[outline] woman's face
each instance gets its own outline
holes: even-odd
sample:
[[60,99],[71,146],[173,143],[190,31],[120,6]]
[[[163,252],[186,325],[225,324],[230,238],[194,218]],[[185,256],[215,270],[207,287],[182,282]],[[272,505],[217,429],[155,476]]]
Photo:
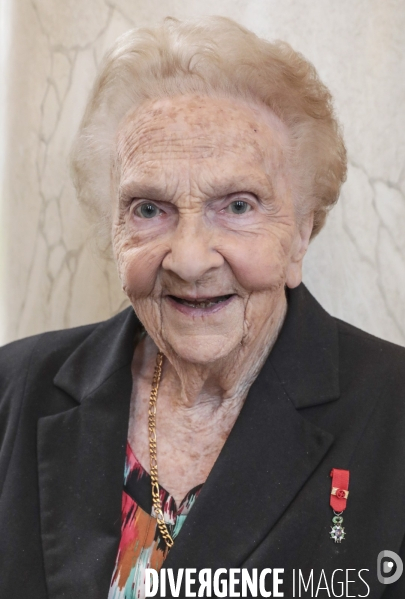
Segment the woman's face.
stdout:
[[231,99],[194,96],[182,96],[143,103],[124,120],[118,132],[116,174],[118,190],[113,219],[113,247],[123,287],[144,327],[163,351],[174,352],[182,359],[201,364],[225,358],[240,347],[253,344],[275,326],[276,316],[285,302],[284,287],[296,287],[301,282],[301,265],[311,231],[312,218],[298,226],[293,203],[293,180],[287,163],[288,133],[283,124],[267,108]]

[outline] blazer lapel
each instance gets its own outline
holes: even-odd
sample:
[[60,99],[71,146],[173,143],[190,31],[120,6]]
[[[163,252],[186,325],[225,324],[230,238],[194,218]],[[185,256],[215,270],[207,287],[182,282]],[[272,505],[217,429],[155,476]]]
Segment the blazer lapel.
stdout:
[[269,363],[250,389],[248,398],[232,431],[177,539],[165,563],[165,567],[227,568],[240,566],[270,531],[318,465],[331,445],[334,437],[306,420],[294,408]]
[[54,380],[55,385],[70,395],[74,401],[73,407],[69,410],[40,419],[38,429],[38,458],[42,537],[47,583],[50,598],[77,599],[81,597],[88,599],[107,597],[110,579],[113,569],[120,536],[122,490],[130,399],[132,386],[131,367],[135,336],[139,326],[132,310],[127,311],[100,325],[70,357],[60,370]]
[[320,463],[334,441],[333,435],[306,420],[297,408],[334,401],[339,395],[337,360],[338,352],[337,326],[303,286],[289,294],[288,315],[278,340],[263,368],[250,390],[244,406],[225,445],[179,535],[165,563],[166,568],[192,567],[197,568],[239,567],[269,533]]

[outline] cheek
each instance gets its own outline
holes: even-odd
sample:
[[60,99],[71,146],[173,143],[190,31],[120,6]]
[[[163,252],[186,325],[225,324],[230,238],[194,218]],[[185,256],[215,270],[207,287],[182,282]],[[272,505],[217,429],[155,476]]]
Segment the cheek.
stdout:
[[223,250],[224,257],[230,265],[235,276],[242,287],[251,292],[258,292],[277,289],[285,284],[289,259],[289,243],[285,240],[275,240],[268,236],[264,236],[259,238],[233,244]]
[[160,265],[162,261],[162,251],[160,247],[149,248],[145,247],[139,248],[127,247],[123,246],[117,253],[117,264],[122,286],[125,292],[131,300],[135,300],[144,298],[153,294],[157,281]]

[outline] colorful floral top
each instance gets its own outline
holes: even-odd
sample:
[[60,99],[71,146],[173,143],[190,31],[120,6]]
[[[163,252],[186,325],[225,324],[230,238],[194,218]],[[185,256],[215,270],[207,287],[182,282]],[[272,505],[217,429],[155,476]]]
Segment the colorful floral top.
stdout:
[[[142,599],[144,595],[144,573],[146,568],[160,569],[168,553],[165,542],[160,536],[152,504],[150,476],[144,469],[133,453],[129,443],[127,443],[126,460],[124,476],[124,486],[122,500],[122,516],[121,537],[115,566],[111,582],[108,599]],[[174,498],[160,486],[160,498],[165,521],[173,540],[178,535],[184,522],[202,487],[201,484],[188,492],[177,510]]]

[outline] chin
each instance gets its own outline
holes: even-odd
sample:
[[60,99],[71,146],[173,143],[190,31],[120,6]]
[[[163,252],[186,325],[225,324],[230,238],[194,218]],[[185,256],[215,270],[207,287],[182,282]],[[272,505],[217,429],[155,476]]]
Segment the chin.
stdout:
[[163,340],[168,349],[176,355],[176,357],[184,361],[196,364],[206,365],[211,364],[226,358],[232,354],[240,345],[241,339],[235,339],[232,335],[228,336],[209,335],[207,336],[181,336],[174,339],[169,337]]

